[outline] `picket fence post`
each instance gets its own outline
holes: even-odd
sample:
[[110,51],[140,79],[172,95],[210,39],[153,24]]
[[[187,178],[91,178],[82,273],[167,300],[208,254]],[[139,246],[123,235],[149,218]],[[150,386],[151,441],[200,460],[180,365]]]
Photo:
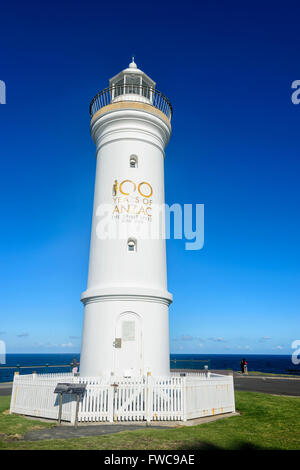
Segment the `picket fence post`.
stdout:
[[183,403],[183,421],[187,421],[187,390],[186,377],[183,377],[182,380],[182,385]]
[[16,397],[16,395],[18,387],[17,380],[18,380],[19,372],[15,372],[14,375],[13,387],[12,392],[10,407],[10,414],[14,412]]
[[149,422],[152,420],[152,399],[153,389],[151,385],[152,382],[151,377],[151,372],[147,372],[146,381],[146,400],[145,407],[146,421]]
[[[70,421],[72,425],[75,425],[76,415],[76,400],[73,399],[71,403],[71,417]],[[79,383],[79,377],[72,376],[72,383]]]
[[71,404],[71,424],[74,425],[75,425],[76,411],[76,402],[74,399]]
[[109,422],[113,422],[114,420],[114,397],[115,389],[113,385],[111,384],[109,385],[108,386],[108,420]]

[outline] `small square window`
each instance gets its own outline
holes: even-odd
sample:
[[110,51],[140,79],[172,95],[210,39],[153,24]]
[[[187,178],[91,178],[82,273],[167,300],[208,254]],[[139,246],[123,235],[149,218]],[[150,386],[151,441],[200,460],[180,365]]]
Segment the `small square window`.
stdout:
[[136,240],[130,239],[129,239],[127,243],[128,251],[133,252],[137,251],[136,250],[136,244],[137,246]]
[[130,168],[137,168],[138,159],[136,155],[131,155],[129,160]]

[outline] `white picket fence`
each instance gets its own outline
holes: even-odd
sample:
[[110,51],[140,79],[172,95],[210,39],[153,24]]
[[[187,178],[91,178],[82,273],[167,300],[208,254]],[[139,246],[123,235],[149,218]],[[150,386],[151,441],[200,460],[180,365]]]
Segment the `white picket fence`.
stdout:
[[[78,422],[121,421],[154,421],[173,420],[180,421],[200,417],[235,411],[233,377],[214,374],[199,374],[187,373],[185,377],[175,373],[165,377],[114,378],[112,383],[108,383],[99,377],[91,378],[76,377],[71,374],[47,374],[15,375],[12,394],[10,412],[33,416],[56,419],[58,418],[59,401],[58,395],[53,392],[58,382],[79,383],[87,383],[86,389],[79,405]],[[74,395],[63,395],[62,420],[75,422],[76,404]]]
[[235,411],[233,376],[224,376],[215,374],[211,374],[205,379],[204,384],[196,377],[188,376],[185,381],[186,419],[191,419],[200,417],[226,413]]
[[[33,374],[29,375],[15,375],[14,378],[10,410],[12,412],[27,415],[54,419],[58,419],[58,410],[59,404],[58,399],[58,395],[53,392],[58,382],[70,382],[75,378],[69,374],[40,374],[42,375]],[[63,400],[63,408],[62,419],[66,421],[71,421],[72,417],[72,410],[73,396],[64,395]]]

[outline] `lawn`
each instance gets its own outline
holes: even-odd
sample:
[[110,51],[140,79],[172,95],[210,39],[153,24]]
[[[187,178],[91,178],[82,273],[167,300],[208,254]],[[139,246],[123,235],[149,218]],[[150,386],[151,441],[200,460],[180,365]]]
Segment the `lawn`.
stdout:
[[[259,371],[248,371],[248,375],[257,375],[267,377],[279,377],[288,378],[292,378],[300,380],[300,379],[299,375],[295,374],[285,374],[271,373],[267,373]],[[241,372],[237,372],[241,375],[242,377],[242,373]]]
[[251,392],[236,392],[236,408],[240,411],[241,415],[220,420],[196,426],[172,428],[168,430],[146,429],[135,431],[127,431],[111,435],[73,439],[30,442],[21,439],[25,432],[38,426],[44,427],[52,425],[14,415],[9,415],[6,411],[9,405],[9,397],[0,397],[0,449],[73,449],[136,450],[140,449],[157,450],[233,449],[300,449],[300,398],[277,396]]

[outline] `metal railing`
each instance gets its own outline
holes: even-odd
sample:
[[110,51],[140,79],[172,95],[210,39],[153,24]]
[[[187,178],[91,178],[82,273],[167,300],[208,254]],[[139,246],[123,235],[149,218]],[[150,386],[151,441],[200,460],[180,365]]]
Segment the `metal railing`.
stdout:
[[[50,368],[69,368],[71,371],[74,366],[72,363],[68,364],[51,364],[47,363],[43,365],[42,364],[38,365],[30,365],[26,366],[17,364],[18,365],[10,366],[0,366],[0,371],[3,370],[15,370],[19,372],[23,369],[45,369],[46,371]],[[77,365],[79,366],[79,362]]]
[[[206,365],[211,370],[211,360],[177,359],[170,359],[170,364],[171,370],[182,369],[183,371],[192,369],[199,370],[204,370]],[[74,363],[66,364],[56,364],[44,363],[46,364],[32,365],[21,365],[19,364],[7,366],[0,366],[0,372],[3,370],[12,370],[17,371],[20,373],[22,369],[26,370],[27,369],[31,370],[42,369],[46,370],[46,372],[50,369],[65,368],[69,368],[70,372],[74,366]],[[77,366],[79,367],[81,363],[77,362]],[[184,365],[185,363],[185,367],[181,367]]]
[[184,370],[203,370],[207,368],[209,371],[211,368],[211,361],[210,359],[204,360],[185,358],[187,359],[182,359],[170,358],[170,364],[171,370],[181,369]]
[[[71,373],[75,364],[72,363],[68,364],[56,364],[46,363],[44,364],[22,365],[18,364],[14,365],[8,365],[0,366],[0,383],[5,382],[9,382],[13,380],[14,374],[16,372],[25,377],[34,372],[38,372],[38,374],[49,374]],[[172,359],[170,361],[170,372],[176,374],[184,373],[187,374],[194,373],[202,375],[205,372],[206,366],[209,371],[211,369],[210,360]],[[80,367],[79,360],[76,365]]]
[[[57,374],[64,373],[71,373],[73,369],[74,365],[73,363],[69,364],[55,364],[45,363],[47,364],[20,365],[20,364],[5,366],[0,366],[0,384],[4,382],[11,382],[14,377],[14,373],[17,372],[25,377],[34,372],[38,372],[40,374],[46,374],[53,373]],[[79,361],[77,365],[79,368]]]
[[96,112],[108,105],[118,102],[129,101],[149,104],[158,109],[166,115],[169,120],[171,119],[173,112],[172,106],[168,98],[159,91],[150,87],[139,85],[122,85],[118,86],[113,86],[105,89],[100,92],[92,99],[89,110],[91,118]]

